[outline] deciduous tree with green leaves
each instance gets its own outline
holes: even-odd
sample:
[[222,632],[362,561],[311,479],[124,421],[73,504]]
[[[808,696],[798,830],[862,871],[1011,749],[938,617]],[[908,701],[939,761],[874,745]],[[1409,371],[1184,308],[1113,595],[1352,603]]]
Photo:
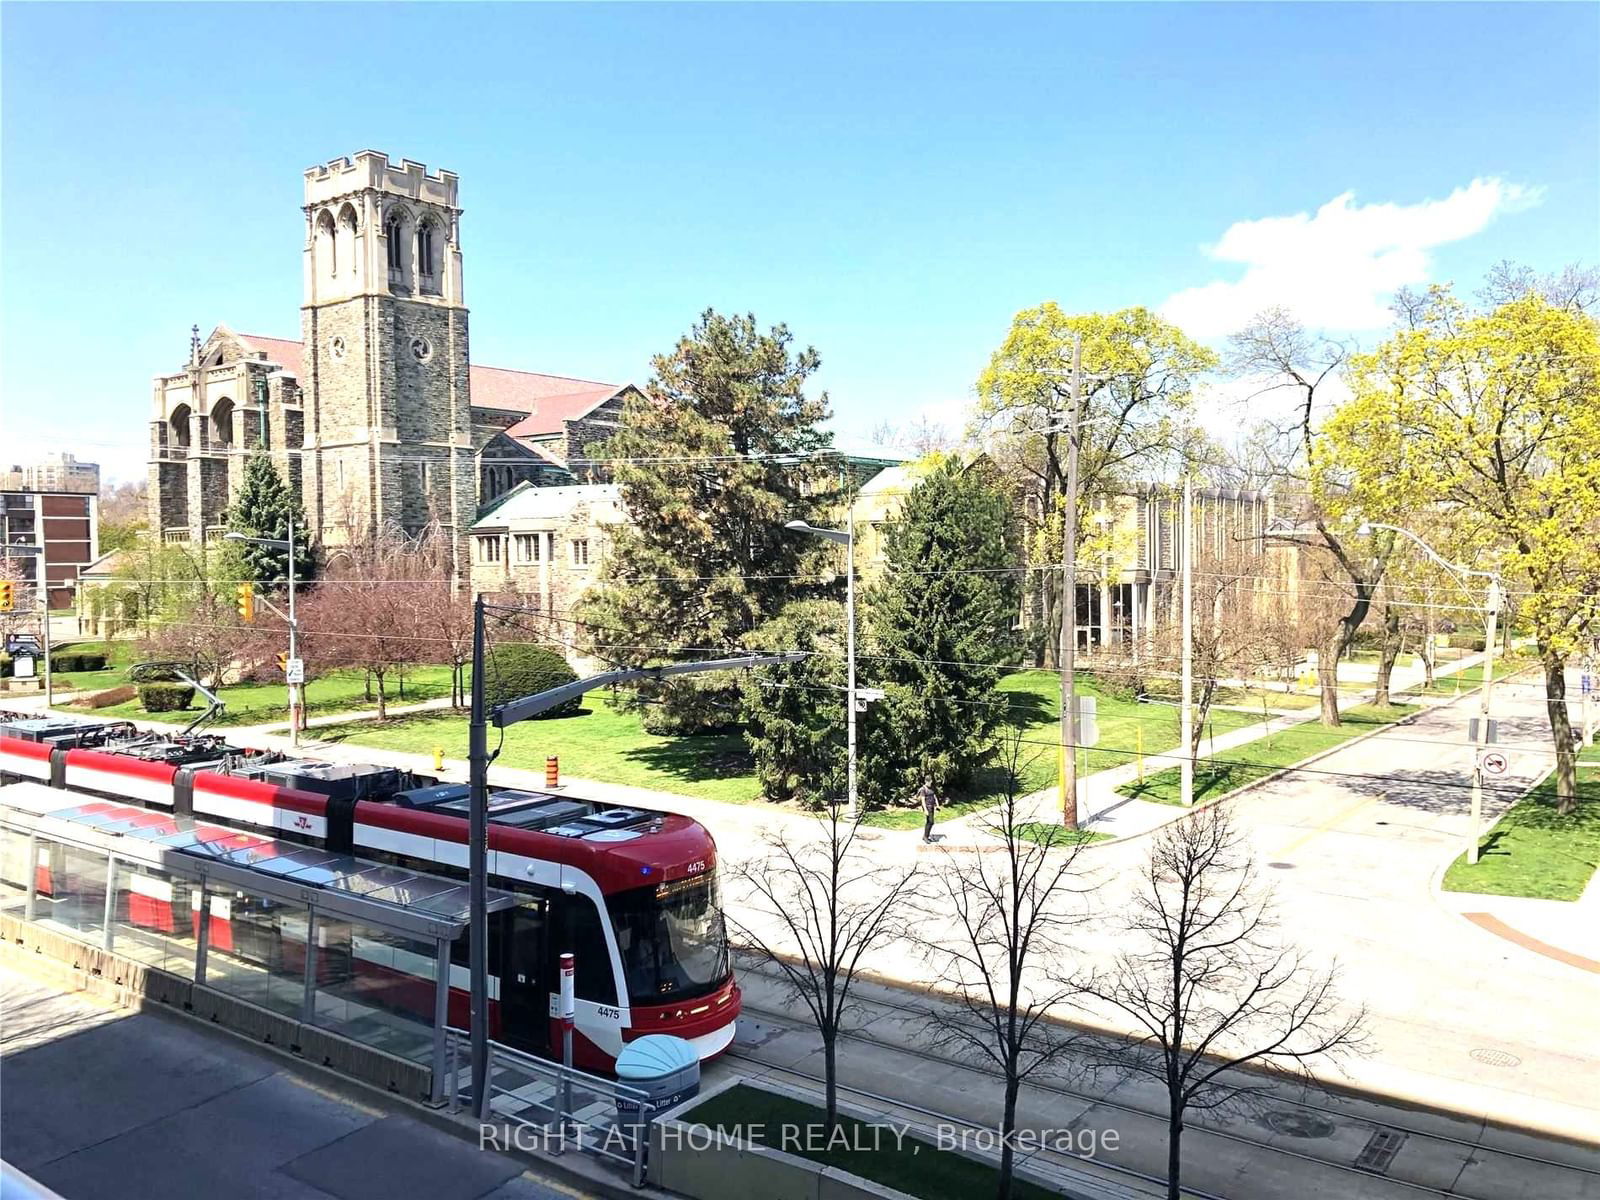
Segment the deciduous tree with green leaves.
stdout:
[[1340,417],[1353,440],[1392,429],[1407,447],[1406,485],[1419,489],[1453,526],[1452,551],[1469,562],[1497,568],[1517,598],[1519,619],[1534,635],[1545,676],[1548,717],[1554,742],[1558,809],[1569,813],[1576,804],[1575,753],[1565,687],[1566,664],[1600,629],[1600,324],[1577,305],[1558,303],[1533,286],[1485,311],[1474,311],[1441,286],[1400,306],[1406,324],[1373,353],[1353,362],[1353,398]]
[[969,787],[976,769],[992,754],[1005,713],[1004,699],[997,690],[1002,665],[1012,657],[1012,626],[1017,594],[1015,522],[1004,484],[988,459],[965,462],[953,455],[940,458],[910,493],[886,529],[884,575],[866,595],[868,643],[865,676],[885,690],[886,698],[869,709],[858,785],[869,802],[905,802],[925,774],[939,791]]
[[[808,396],[804,386],[821,361],[813,348],[797,350],[785,325],[762,331],[753,316],[727,316],[708,309],[671,352],[656,357],[646,394],[630,400],[620,432],[592,452],[613,462],[629,522],[617,528],[598,590],[578,606],[581,628],[595,654],[620,663],[679,661],[738,651],[791,601],[839,589],[822,543],[784,530],[789,519],[822,520],[838,498],[841,469],[823,425],[829,415],[826,395]],[[659,687],[640,687],[632,702],[644,705],[646,726],[657,732],[692,732],[730,724],[740,716],[739,683],[726,675],[686,676]]]
[[[1018,497],[1029,497],[1020,508],[1029,563],[1053,564],[1061,561],[1061,508],[1066,479],[1068,440],[1065,422],[1074,339],[1081,336],[1082,391],[1079,478],[1080,518],[1099,497],[1135,480],[1168,477],[1197,437],[1188,419],[1197,380],[1217,365],[1216,355],[1143,306],[1108,313],[1068,314],[1052,301],[1017,313],[1006,337],[980,377],[973,426],[996,463],[1013,479]],[[1053,665],[1059,644],[1060,602],[1058,574],[1042,572],[1046,660]],[[1088,522],[1080,519],[1079,530],[1088,537]]]

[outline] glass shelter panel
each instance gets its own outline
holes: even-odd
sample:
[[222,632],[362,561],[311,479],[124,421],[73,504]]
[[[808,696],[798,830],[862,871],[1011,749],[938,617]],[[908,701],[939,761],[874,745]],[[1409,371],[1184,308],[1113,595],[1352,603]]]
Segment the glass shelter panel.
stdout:
[[[306,905],[284,903],[240,889],[212,895],[205,985],[296,1020],[302,1014],[304,994],[305,943],[310,913]],[[196,925],[198,921],[199,891],[192,891]]]
[[118,955],[187,979],[193,979],[198,919],[199,886],[150,866],[118,863],[113,923],[113,949]]
[[332,919],[318,913],[316,1025],[398,1056],[427,1061],[432,1051],[437,972],[437,948],[434,942],[413,939],[363,924]]

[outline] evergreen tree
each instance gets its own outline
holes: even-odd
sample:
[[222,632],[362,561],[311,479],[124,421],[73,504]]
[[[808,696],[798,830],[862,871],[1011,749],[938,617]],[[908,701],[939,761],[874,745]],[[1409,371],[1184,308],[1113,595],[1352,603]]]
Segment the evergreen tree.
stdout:
[[[656,357],[647,396],[631,399],[620,433],[590,452],[612,460],[630,521],[617,529],[597,593],[579,606],[580,627],[597,656],[624,663],[690,660],[738,651],[791,600],[821,591],[826,549],[816,540],[784,530],[787,520],[820,518],[834,496],[839,467],[822,424],[829,414],[826,396],[808,398],[803,385],[820,364],[815,349],[792,350],[792,336],[782,324],[761,333],[752,315],[727,317],[708,309],[671,353]],[[665,687],[640,689],[631,702],[645,705],[646,726],[657,732],[691,732],[730,724],[739,717],[739,682],[723,674],[674,679]]]
[[749,673],[743,678],[745,738],[755,757],[762,794],[768,799],[819,808],[846,795],[847,755],[844,703],[844,606],[835,600],[797,601],[752,636],[751,647],[762,650],[811,652],[798,663],[776,665]]
[[963,789],[971,784],[975,770],[992,754],[1006,705],[997,690],[1002,664],[1013,656],[1012,624],[1017,607],[1016,538],[1012,510],[996,472],[984,458],[970,465],[950,456],[939,460],[908,496],[886,532],[886,573],[867,593],[868,671],[886,691],[886,700],[869,707],[860,765],[862,794],[873,803],[906,801],[922,775],[931,776],[936,789]]
[[[307,521],[300,498],[289,488],[266,455],[258,452],[247,463],[240,489],[224,518],[228,529],[252,537],[287,539],[291,515],[295,531],[295,571],[297,585],[315,576],[316,562]],[[288,550],[241,542],[245,578],[270,587],[287,586]]]

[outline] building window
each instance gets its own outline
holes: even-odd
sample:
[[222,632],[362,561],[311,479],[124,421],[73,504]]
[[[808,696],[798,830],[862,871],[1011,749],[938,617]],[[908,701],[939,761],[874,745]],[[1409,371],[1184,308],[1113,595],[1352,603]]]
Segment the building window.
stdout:
[[402,241],[402,223],[398,215],[391,215],[385,222],[385,231],[387,250],[387,266],[392,271],[402,271],[404,263]]
[[515,534],[516,561],[520,563],[536,563],[541,562],[543,534]]
[[483,563],[497,563],[501,561],[501,540],[499,536],[484,536],[478,538],[479,561]]
[[418,234],[419,260],[418,267],[420,274],[425,277],[431,277],[435,274],[433,245],[434,241],[434,225],[430,222],[425,222],[419,227]]
[[585,567],[590,564],[590,544],[588,538],[581,538],[571,540],[572,562],[574,566]]

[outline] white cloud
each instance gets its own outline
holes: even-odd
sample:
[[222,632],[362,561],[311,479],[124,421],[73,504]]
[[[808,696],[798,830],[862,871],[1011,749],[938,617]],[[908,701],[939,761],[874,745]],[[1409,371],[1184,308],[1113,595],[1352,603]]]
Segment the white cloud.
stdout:
[[1496,216],[1532,207],[1542,200],[1542,189],[1489,178],[1477,179],[1441,200],[1426,200],[1416,204],[1355,204],[1353,191],[1340,194],[1315,212],[1235,222],[1205,253],[1219,262],[1244,264],[1242,277],[1178,291],[1162,305],[1161,313],[1197,338],[1215,338],[1234,332],[1262,309],[1275,305],[1286,306],[1310,326],[1343,331],[1381,328],[1389,322],[1388,302],[1399,287],[1430,280],[1429,249],[1481,233]]

